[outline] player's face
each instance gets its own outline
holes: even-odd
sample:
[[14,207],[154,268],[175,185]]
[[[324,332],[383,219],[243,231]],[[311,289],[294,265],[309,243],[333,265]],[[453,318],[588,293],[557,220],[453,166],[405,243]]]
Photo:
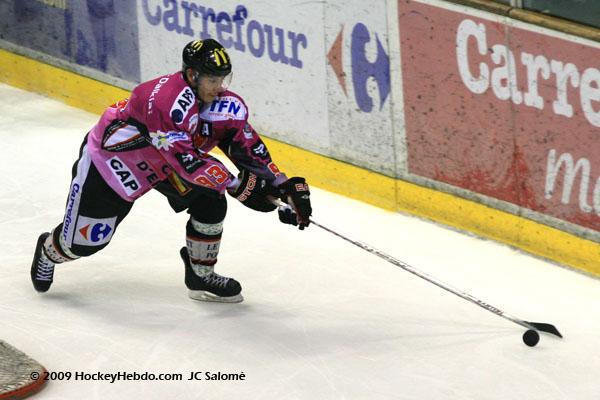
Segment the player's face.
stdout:
[[208,103],[212,102],[219,94],[226,90],[227,86],[227,77],[209,76],[208,74],[207,76],[203,76],[199,79],[198,92],[199,96],[203,102]]

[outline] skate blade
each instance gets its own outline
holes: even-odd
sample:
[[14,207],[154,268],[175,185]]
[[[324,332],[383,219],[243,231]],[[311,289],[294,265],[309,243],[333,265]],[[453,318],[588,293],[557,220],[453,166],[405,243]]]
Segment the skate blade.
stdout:
[[194,300],[211,302],[232,303],[238,303],[244,300],[242,295],[240,294],[234,296],[226,297],[221,297],[205,291],[197,290],[188,290],[188,297]]

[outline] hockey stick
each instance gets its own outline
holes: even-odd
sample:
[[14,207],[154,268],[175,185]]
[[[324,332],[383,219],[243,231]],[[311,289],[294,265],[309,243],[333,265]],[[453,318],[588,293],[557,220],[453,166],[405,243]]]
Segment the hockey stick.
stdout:
[[[316,226],[356,246],[387,261],[392,264],[429,282],[484,309],[521,326],[526,328],[543,332],[562,338],[561,334],[554,325],[546,323],[534,322],[526,321],[515,317],[487,303],[438,280],[431,276],[369,245],[349,238],[317,222],[311,218],[310,222]],[[279,206],[290,206],[278,199],[274,199],[273,203]]]

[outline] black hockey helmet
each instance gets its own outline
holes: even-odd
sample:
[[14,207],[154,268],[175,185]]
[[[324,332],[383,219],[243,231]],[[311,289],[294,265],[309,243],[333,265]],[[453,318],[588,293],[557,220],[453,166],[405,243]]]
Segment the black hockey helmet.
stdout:
[[195,40],[190,42],[184,47],[182,56],[183,62],[183,71],[190,67],[202,75],[226,76],[230,74],[232,70],[230,58],[225,49],[220,43],[213,39],[208,39],[204,40]]

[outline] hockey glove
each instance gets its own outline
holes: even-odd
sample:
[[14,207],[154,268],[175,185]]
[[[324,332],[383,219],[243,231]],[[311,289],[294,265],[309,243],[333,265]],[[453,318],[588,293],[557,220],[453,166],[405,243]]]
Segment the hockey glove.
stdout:
[[239,185],[227,189],[228,193],[246,206],[254,210],[262,212],[269,212],[275,210],[277,207],[269,200],[267,196],[276,194],[276,189],[263,179],[251,172],[246,170],[241,170],[237,177]]
[[279,207],[279,218],[281,222],[294,225],[298,225],[301,231],[311,223],[309,218],[312,214],[312,209],[310,199],[310,194],[309,187],[304,178],[300,177],[293,177],[281,184],[278,188],[280,192],[280,198],[291,207]]
[[294,226],[298,226],[297,215],[291,206],[287,204],[283,204],[278,207],[278,211],[279,219],[282,223],[286,224],[290,224]]

